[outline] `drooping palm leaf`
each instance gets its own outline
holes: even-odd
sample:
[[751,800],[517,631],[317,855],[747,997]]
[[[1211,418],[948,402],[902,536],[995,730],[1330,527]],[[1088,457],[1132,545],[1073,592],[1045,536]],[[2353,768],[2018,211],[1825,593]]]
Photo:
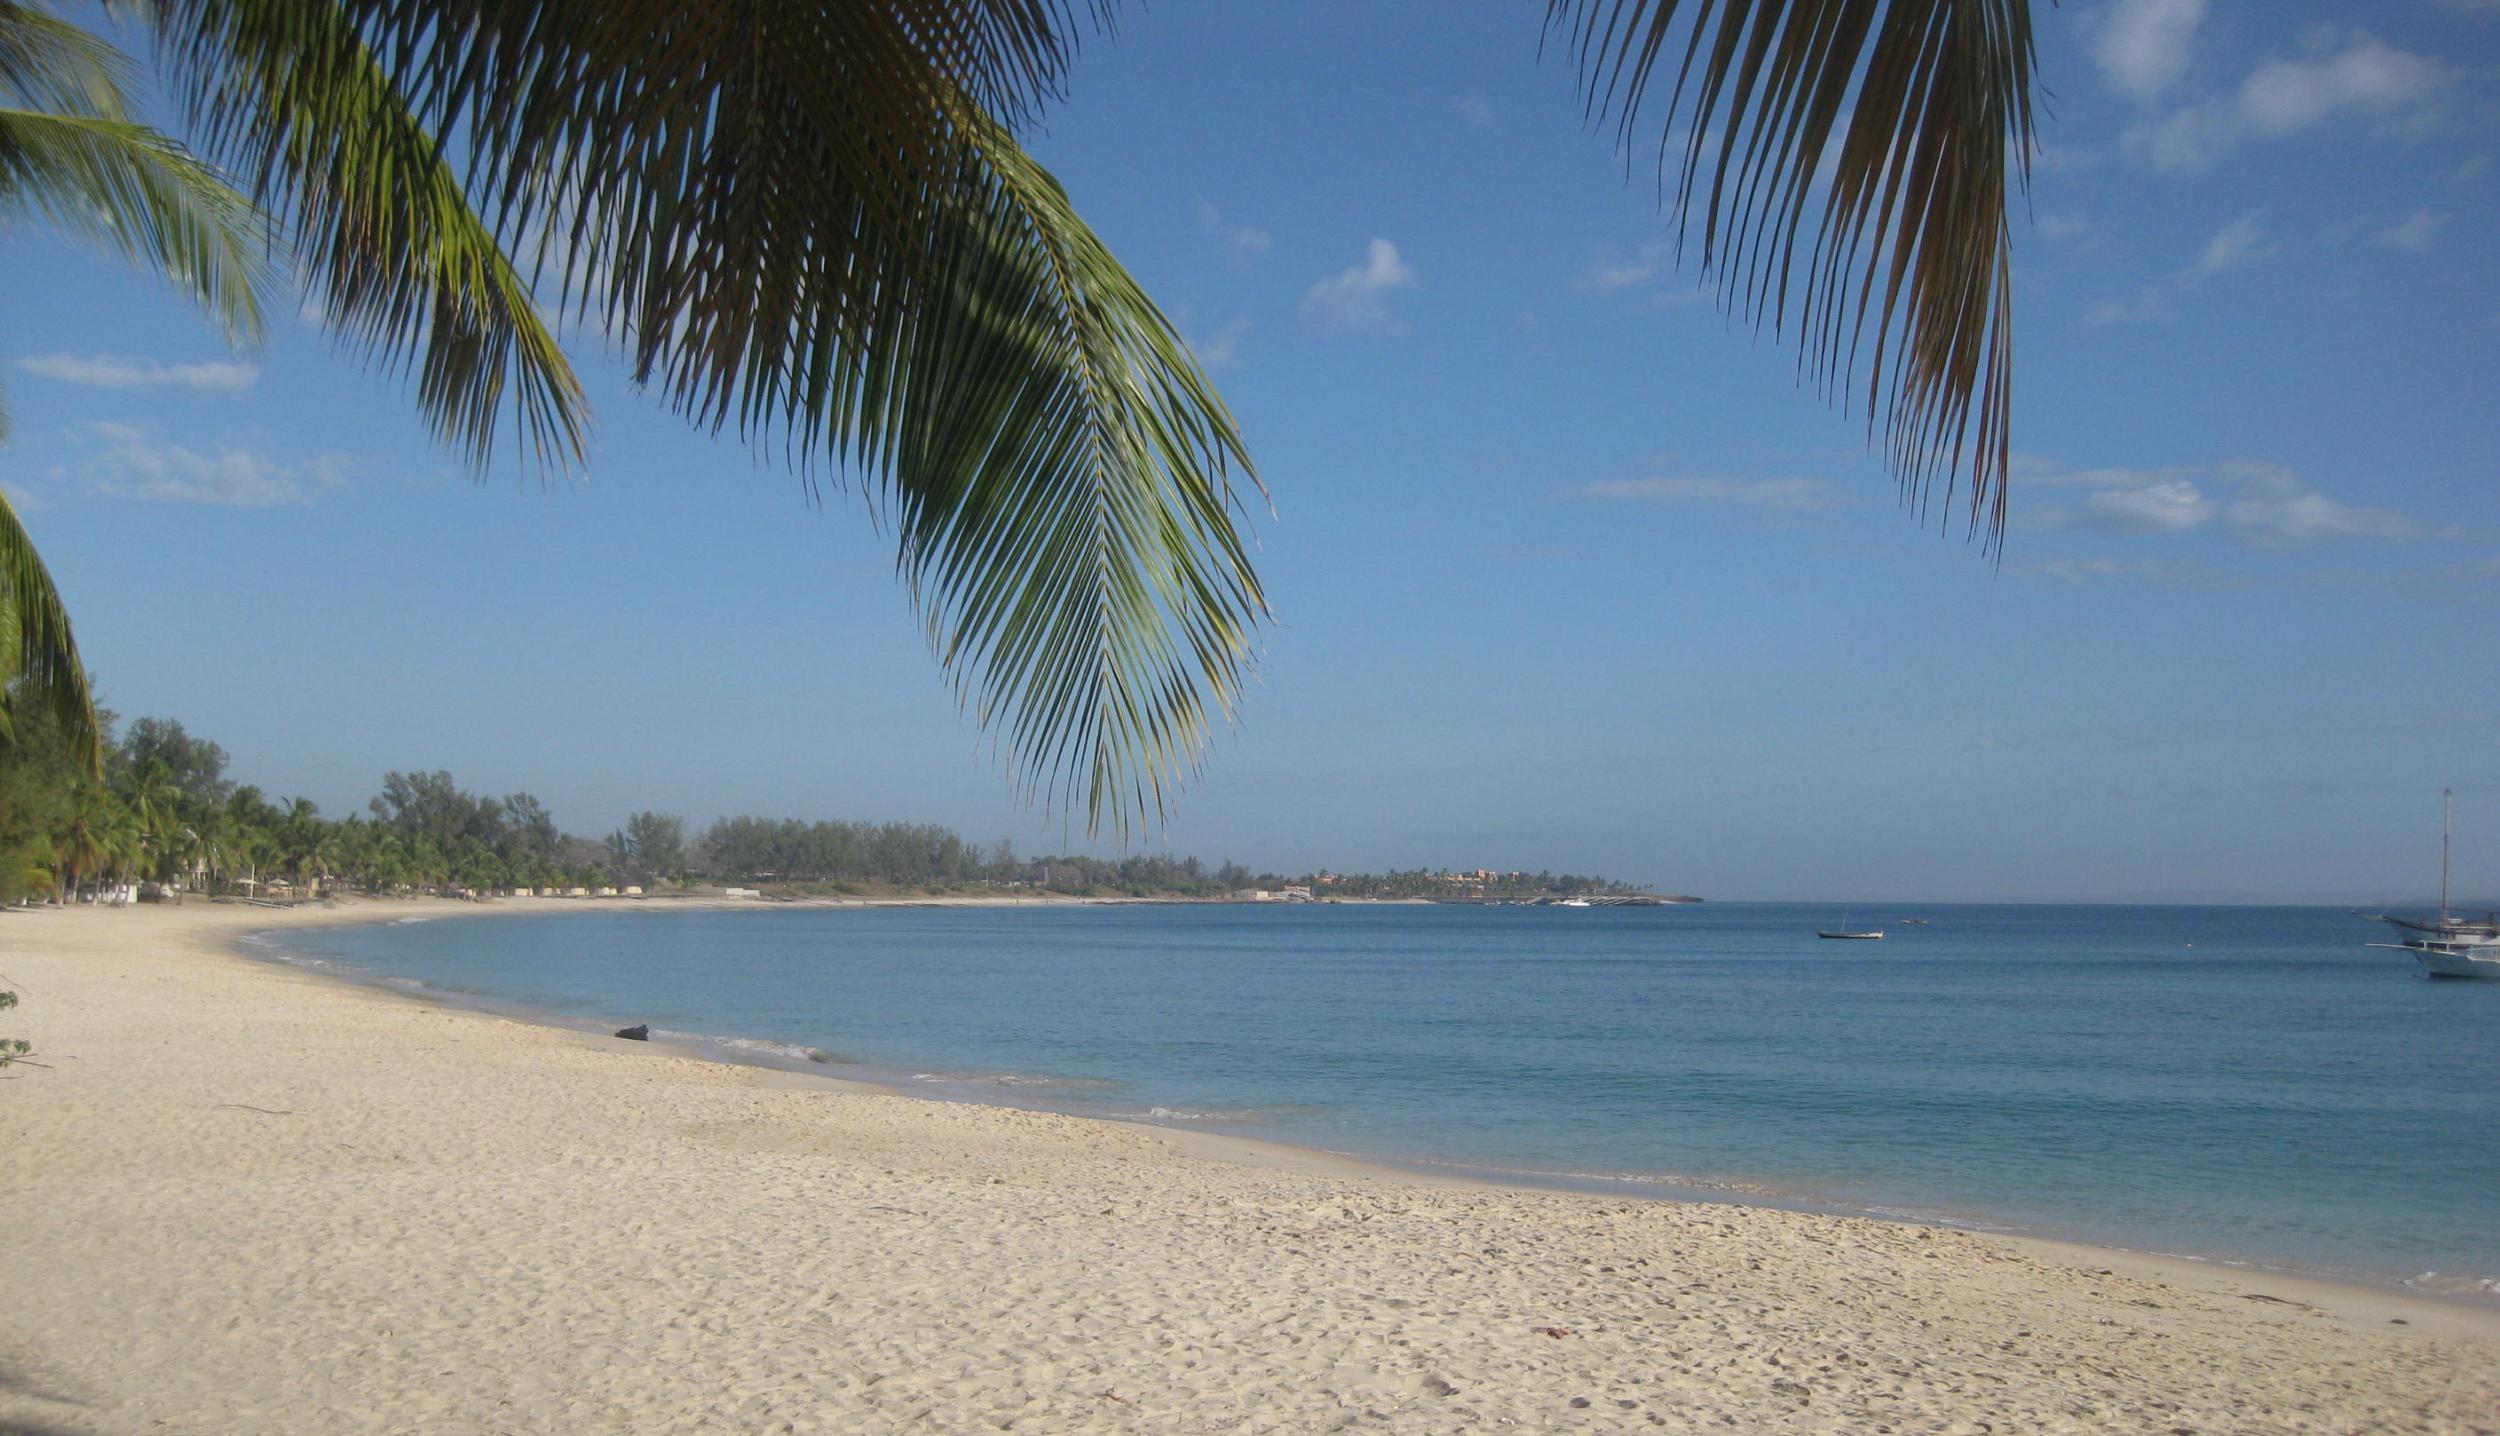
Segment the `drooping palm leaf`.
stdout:
[[124,92],[132,67],[127,56],[100,37],[48,11],[11,0],[0,0],[0,94],[34,109],[126,119]]
[[586,397],[522,275],[474,208],[434,134],[418,120],[340,6],[324,3],[181,3],[146,7],[176,60],[177,81],[208,149],[251,177],[262,200],[291,217],[293,248],[330,330],[359,355],[390,370],[415,369],[419,406],[438,435],[483,470],[508,411],[528,461],[542,469],[572,467],[583,457],[589,418]]
[[[1097,826],[1156,813],[1236,699],[1263,604],[1236,522],[1232,474],[1252,475],[1234,423],[1170,326],[1007,129],[1055,94],[1074,43],[1072,14],[1055,0],[877,0],[828,6],[796,0],[627,0],[599,6],[454,0],[336,0],[422,128],[461,139],[460,169],[503,243],[525,254],[565,309],[625,345],[640,377],[691,421],[783,450],[804,472],[830,459],[885,498],[898,526],[902,571],[929,622],[933,646],[1029,788],[1082,805]],[[178,71],[214,75],[303,47],[304,5],[287,0],[166,0],[166,26]]]
[[1735,313],[1798,336],[1803,367],[1826,393],[1845,390],[1861,351],[1868,360],[1868,423],[1882,417],[1889,460],[1908,500],[1924,513],[1940,478],[1946,508],[1965,484],[1968,525],[1993,551],[2003,540],[2011,400],[2010,185],[2027,181],[2034,132],[2030,83],[2037,66],[2028,0],[1549,0],[1549,28],[1568,37],[1593,114],[1614,117],[1628,146],[1657,79],[1673,75],[1663,125],[1684,132],[1671,202],[1687,234],[1698,204],[1702,269]]
[[[112,47],[42,10],[0,0],[0,221],[40,218],[72,236],[95,242],[167,277],[203,307],[236,342],[257,339],[263,324],[259,292],[266,279],[267,231],[257,210],[173,140],[128,118],[120,83],[127,65]],[[60,724],[79,763],[93,774],[101,771],[101,738],[81,658],[59,593],[10,503],[0,495],[0,670],[21,685],[19,697]],[[6,413],[0,410],[0,438],[7,437]]]
[[0,681],[15,682],[21,700],[50,717],[68,738],[75,761],[90,775],[101,774],[101,739],[92,700],[67,613],[48,572],[5,494],[0,492],[0,642],[14,650],[0,655]]
[[182,146],[150,128],[121,118],[0,107],[0,221],[39,217],[71,236],[111,249],[181,286],[237,343],[257,339],[263,323],[259,292],[266,279],[267,238],[258,212]]

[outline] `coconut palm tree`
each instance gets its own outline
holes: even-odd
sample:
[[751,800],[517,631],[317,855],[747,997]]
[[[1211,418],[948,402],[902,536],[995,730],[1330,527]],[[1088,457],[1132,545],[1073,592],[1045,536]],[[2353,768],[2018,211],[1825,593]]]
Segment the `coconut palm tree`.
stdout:
[[101,786],[83,786],[55,847],[62,902],[73,900],[80,882],[115,868],[134,844],[136,828],[126,805]]
[[[417,372],[417,400],[441,437],[482,465],[507,425],[527,463],[557,470],[578,462],[588,418],[581,390],[532,299],[615,340],[649,389],[696,425],[736,433],[816,481],[829,465],[868,484],[899,538],[899,566],[937,656],[1027,792],[1070,802],[1118,830],[1159,813],[1237,700],[1267,608],[1240,526],[1256,476],[1239,429],[1186,345],[1016,137],[1061,91],[1085,24],[1068,0],[158,0],[141,6],[197,140],[284,220],[321,313],[371,363]],[[2033,61],[2028,0],[1551,0],[1549,26],[1578,60],[1591,106],[1632,142],[1643,124],[1687,136],[1669,204],[1699,234],[1701,266],[1735,312],[1799,337],[1802,367],[1830,391],[1866,358],[1868,410],[1911,502],[1966,498],[1974,531],[2001,535],[2010,402],[2009,179],[2029,163]],[[1081,7],[1108,26],[1114,0]]]

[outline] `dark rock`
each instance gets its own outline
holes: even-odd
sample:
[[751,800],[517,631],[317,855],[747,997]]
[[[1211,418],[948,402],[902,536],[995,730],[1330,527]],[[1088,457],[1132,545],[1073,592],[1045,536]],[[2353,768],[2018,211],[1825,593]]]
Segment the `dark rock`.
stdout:
[[649,1028],[647,1024],[639,1024],[620,1029],[614,1035],[619,1038],[640,1041],[649,1041]]

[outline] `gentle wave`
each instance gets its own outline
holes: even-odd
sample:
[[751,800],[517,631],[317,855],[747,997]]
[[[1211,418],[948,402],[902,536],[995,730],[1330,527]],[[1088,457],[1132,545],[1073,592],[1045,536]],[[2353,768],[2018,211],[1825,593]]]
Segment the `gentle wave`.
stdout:
[[758,1038],[718,1035],[653,1027],[650,1034],[655,1038],[675,1042],[704,1045],[818,1064],[847,1064],[855,1060],[817,1047]]

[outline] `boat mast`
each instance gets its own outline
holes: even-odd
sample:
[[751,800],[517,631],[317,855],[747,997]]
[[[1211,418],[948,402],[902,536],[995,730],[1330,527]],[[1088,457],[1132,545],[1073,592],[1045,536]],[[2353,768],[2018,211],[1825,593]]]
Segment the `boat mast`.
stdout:
[[2449,915],[2449,868],[2451,833],[2452,789],[2443,788],[2443,837],[2441,918],[2444,923]]

